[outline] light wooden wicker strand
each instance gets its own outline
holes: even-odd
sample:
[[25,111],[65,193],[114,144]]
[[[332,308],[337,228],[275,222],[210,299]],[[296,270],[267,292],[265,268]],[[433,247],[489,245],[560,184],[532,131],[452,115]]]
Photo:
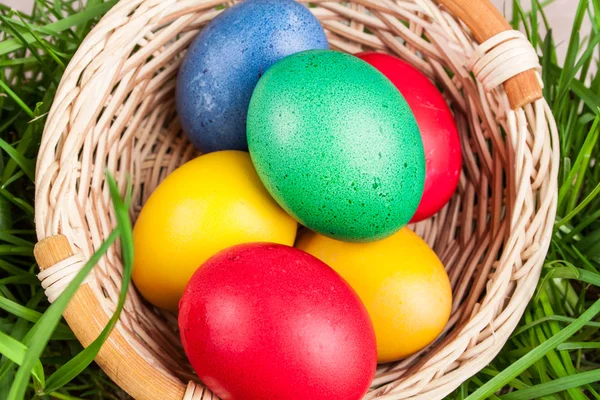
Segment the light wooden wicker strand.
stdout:
[[[437,0],[450,10],[453,15],[464,22],[469,28],[477,41],[481,43],[504,31],[512,30],[511,26],[492,3],[488,1],[458,0]],[[534,71],[529,71],[518,74],[507,81],[505,86],[509,101],[512,109],[518,109],[542,98],[542,89],[536,76]]]
[[[41,268],[38,276],[49,302],[52,303],[59,297],[81,269],[85,262],[85,257],[80,253],[75,254],[75,255],[68,257],[45,269]],[[54,236],[47,238],[48,240],[62,237],[60,236]],[[43,254],[38,257],[45,257]]]
[[[505,60],[517,51],[533,60],[532,49],[521,42],[518,49],[488,50],[482,58],[495,59],[493,67],[481,66],[482,80],[490,67],[500,76],[518,74],[501,88],[473,79],[471,60],[483,41],[493,42],[510,27],[486,1],[443,1],[444,7],[431,0],[314,0],[311,11],[322,21],[332,49],[353,52],[364,50],[385,51],[405,59],[440,84],[455,113],[463,147],[464,167],[456,195],[436,217],[411,227],[437,252],[449,273],[454,297],[451,317],[443,336],[425,350],[399,362],[379,366],[367,399],[441,399],[490,362],[508,340],[535,289],[551,237],[557,202],[558,130],[546,101],[517,101],[514,111],[515,98],[534,100],[539,93],[535,71],[521,72]],[[184,52],[199,30],[231,3],[214,0],[121,0],[88,35],[68,66],[60,84],[43,134],[36,172],[36,227],[39,240],[60,234],[87,260],[110,234],[116,225],[104,172],[107,168],[122,186],[132,177],[135,191],[131,214],[134,220],[145,202],[164,177],[197,154],[182,134],[174,109],[175,77]],[[131,289],[119,323],[96,361],[118,385],[135,398],[145,400],[217,399],[208,390],[193,382],[195,377],[181,349],[174,315],[151,308]],[[122,271],[119,246],[113,246],[95,267],[65,312],[65,319],[85,346],[95,339],[116,308]],[[490,25],[494,29],[483,36],[478,25]],[[517,82],[518,90],[510,90],[511,82]],[[57,260],[41,261],[44,266]]]
[[536,77],[542,86],[540,74],[541,68],[538,55],[523,33],[511,30],[502,32],[490,38],[476,48],[473,55],[467,64],[468,68],[472,70],[476,77],[481,83],[486,91],[491,91],[503,83],[524,72],[533,70]]

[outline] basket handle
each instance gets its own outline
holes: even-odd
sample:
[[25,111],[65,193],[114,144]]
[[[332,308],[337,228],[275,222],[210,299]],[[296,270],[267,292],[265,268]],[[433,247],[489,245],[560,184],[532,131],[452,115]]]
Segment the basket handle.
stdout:
[[[163,373],[161,369],[154,366],[143,358],[118,329],[114,329],[102,347],[95,361],[117,385],[128,390],[128,394],[135,398],[159,400],[178,400],[183,399],[186,388],[182,382]],[[76,335],[81,344],[86,347],[96,339],[108,322],[109,318],[93,291],[87,283],[83,283],[69,303],[63,314],[65,319]],[[41,240],[35,245],[34,254],[41,272],[74,255],[73,250],[66,236],[59,234]]]
[[[511,26],[494,5],[488,0],[438,0],[439,3],[444,6],[455,16],[462,20],[472,32],[476,40],[481,43],[500,33],[509,30],[513,30]],[[529,104],[543,97],[542,88],[534,70],[529,70],[516,75],[503,83],[512,109],[516,109]]]
[[74,254],[67,238],[63,235],[55,235],[43,239],[36,244],[34,248],[34,255],[41,271],[45,270],[50,267],[74,255]]

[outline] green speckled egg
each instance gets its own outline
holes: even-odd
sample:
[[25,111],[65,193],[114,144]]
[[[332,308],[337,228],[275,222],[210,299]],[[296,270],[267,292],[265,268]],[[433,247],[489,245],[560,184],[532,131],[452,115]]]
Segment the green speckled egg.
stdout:
[[279,61],[265,73],[256,87],[250,102],[247,124],[247,134],[250,153],[258,174],[270,193],[285,210],[310,229],[338,240],[360,242],[379,240],[392,235],[408,223],[418,207],[424,186],[425,166],[424,151],[417,124],[409,107],[400,93],[386,77],[367,63],[349,54],[325,50],[311,50],[289,56]]

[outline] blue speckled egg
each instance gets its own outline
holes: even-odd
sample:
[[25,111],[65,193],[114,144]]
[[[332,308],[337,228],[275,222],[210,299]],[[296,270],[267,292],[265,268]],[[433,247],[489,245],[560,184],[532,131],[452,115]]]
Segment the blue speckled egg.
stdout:
[[178,77],[176,93],[176,104],[182,128],[192,143],[202,152],[211,152],[221,150],[247,150],[246,129],[247,110],[253,90],[261,76],[277,61],[291,54],[310,49],[327,49],[328,45],[324,31],[319,22],[307,8],[292,0],[247,0],[226,10],[206,26],[191,45],[182,63]]

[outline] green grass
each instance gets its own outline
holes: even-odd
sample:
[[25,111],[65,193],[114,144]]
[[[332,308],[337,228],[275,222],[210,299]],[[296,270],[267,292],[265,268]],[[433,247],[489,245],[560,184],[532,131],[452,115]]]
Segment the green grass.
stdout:
[[[600,76],[597,72],[600,37],[600,0],[580,0],[574,24],[566,60],[562,66],[557,62],[556,45],[551,34],[543,36],[538,32],[547,24],[543,10],[545,4],[534,2],[534,12],[526,13],[515,0],[514,27],[525,27],[530,38],[543,55],[545,94],[554,112],[559,128],[561,157],[558,212],[553,239],[538,288],[517,329],[496,359],[477,375],[467,381],[448,398],[455,399],[600,399],[600,300],[600,165],[596,159],[600,149]],[[35,275],[33,206],[35,160],[46,116],[65,67],[90,28],[116,1],[91,0],[81,9],[79,0],[36,0],[36,7],[31,15],[19,15],[0,5],[0,145],[0,310],[0,399],[42,398],[75,399],[79,398],[118,399],[127,397],[91,361],[116,320],[112,319],[108,327],[93,345],[83,350],[60,315],[77,284],[94,263],[88,263],[73,285],[50,307]],[[127,216],[128,196],[122,201],[112,183],[112,195],[119,225],[99,254],[120,235],[128,276],[131,265],[131,227]],[[586,16],[594,23],[591,37],[581,37],[581,23]],[[120,295],[122,302],[127,284]]]
[[[600,325],[597,317],[600,310],[600,168],[597,158],[600,153],[600,75],[593,71],[597,70],[600,38],[600,2],[583,0],[573,6],[578,6],[565,61],[562,66],[558,66],[555,43],[541,4],[534,2],[534,7],[539,13],[525,13],[516,1],[513,27],[525,27],[530,39],[543,55],[541,62],[544,68],[545,96],[551,106],[559,128],[561,157],[558,210],[553,239],[537,291],[517,329],[496,359],[480,373],[463,384],[450,398],[470,400],[492,398],[507,400],[526,399],[599,399],[600,381]],[[591,19],[593,28],[589,38],[580,37],[581,25],[586,14]],[[549,33],[545,36],[538,33],[543,25]]]
[[[118,318],[117,313],[98,340],[84,350],[61,318],[61,314],[74,290],[94,264],[92,259],[65,293],[50,306],[47,302],[36,276],[37,268],[32,254],[35,241],[33,209],[35,159],[46,118],[59,81],[70,59],[91,27],[116,1],[89,1],[86,7],[79,8],[79,1],[55,1],[37,0],[35,9],[31,15],[13,13],[7,7],[0,5],[0,30],[2,37],[0,48],[0,306],[0,355],[0,399],[43,398],[72,399],[80,398],[119,399],[128,397],[94,364],[89,365]],[[128,200],[123,203],[116,193],[113,183],[113,198],[119,221],[119,227],[100,251],[99,256],[119,236],[128,260],[126,264],[130,274],[132,253],[131,229],[127,211]],[[127,285],[123,285],[121,296],[123,302]]]

